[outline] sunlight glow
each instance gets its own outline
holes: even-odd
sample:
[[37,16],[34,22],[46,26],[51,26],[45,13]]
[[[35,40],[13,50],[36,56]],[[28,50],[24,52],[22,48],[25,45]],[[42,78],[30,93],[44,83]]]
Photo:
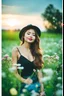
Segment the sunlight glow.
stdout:
[[15,15],[7,14],[3,14],[2,17],[2,29],[11,29],[9,30],[16,29],[20,29],[24,27],[29,24],[32,24],[38,26],[41,30],[45,30],[44,23],[43,25],[43,20],[40,15]]
[[11,27],[15,26],[19,23],[18,20],[14,19],[10,18],[12,19],[8,19],[6,23],[8,24],[6,25],[9,25]]

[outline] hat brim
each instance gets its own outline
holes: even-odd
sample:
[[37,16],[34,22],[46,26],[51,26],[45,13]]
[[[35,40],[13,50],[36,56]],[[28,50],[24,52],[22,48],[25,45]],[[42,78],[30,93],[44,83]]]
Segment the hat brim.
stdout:
[[21,40],[23,33],[30,29],[34,29],[36,33],[37,33],[39,37],[41,36],[41,32],[39,28],[37,26],[29,25],[21,29],[20,34],[19,32],[19,36],[20,40]]

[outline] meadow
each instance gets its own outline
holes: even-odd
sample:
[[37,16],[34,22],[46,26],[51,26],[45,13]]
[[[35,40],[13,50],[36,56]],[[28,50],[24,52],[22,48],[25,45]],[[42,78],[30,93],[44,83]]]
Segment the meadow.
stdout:
[[[43,75],[43,78],[41,78],[43,85],[44,83],[44,88],[46,95],[47,96],[62,96],[62,66],[63,68],[62,61],[62,34],[56,34],[52,33],[42,32],[42,34],[40,40],[40,45],[43,51],[44,66],[41,71],[42,71]],[[2,96],[6,96],[4,95],[9,96],[32,96],[30,95],[23,95],[25,94],[29,94],[25,91],[27,90],[24,90],[24,94],[20,95],[19,95],[18,91],[20,87],[17,88],[17,82],[18,82],[20,86],[20,81],[17,80],[14,76],[10,70],[12,64],[11,61],[12,51],[13,47],[17,46],[19,45],[21,41],[19,39],[19,32],[17,31],[4,31],[6,30],[2,31]],[[33,95],[34,96],[36,96],[34,92]],[[16,94],[13,94],[14,93]]]

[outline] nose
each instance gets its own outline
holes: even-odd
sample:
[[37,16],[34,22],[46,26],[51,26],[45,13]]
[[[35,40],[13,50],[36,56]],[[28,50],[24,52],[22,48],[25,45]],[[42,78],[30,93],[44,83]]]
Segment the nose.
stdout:
[[32,36],[28,37],[31,39],[32,39]]
[[32,38],[33,35],[31,33],[29,37]]

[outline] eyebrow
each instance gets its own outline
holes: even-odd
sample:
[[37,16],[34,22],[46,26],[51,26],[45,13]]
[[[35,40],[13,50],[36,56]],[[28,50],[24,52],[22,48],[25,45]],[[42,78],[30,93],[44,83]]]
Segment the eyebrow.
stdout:
[[[31,31],[26,32],[29,33],[31,33]],[[35,34],[35,32],[32,32],[32,34]]]

